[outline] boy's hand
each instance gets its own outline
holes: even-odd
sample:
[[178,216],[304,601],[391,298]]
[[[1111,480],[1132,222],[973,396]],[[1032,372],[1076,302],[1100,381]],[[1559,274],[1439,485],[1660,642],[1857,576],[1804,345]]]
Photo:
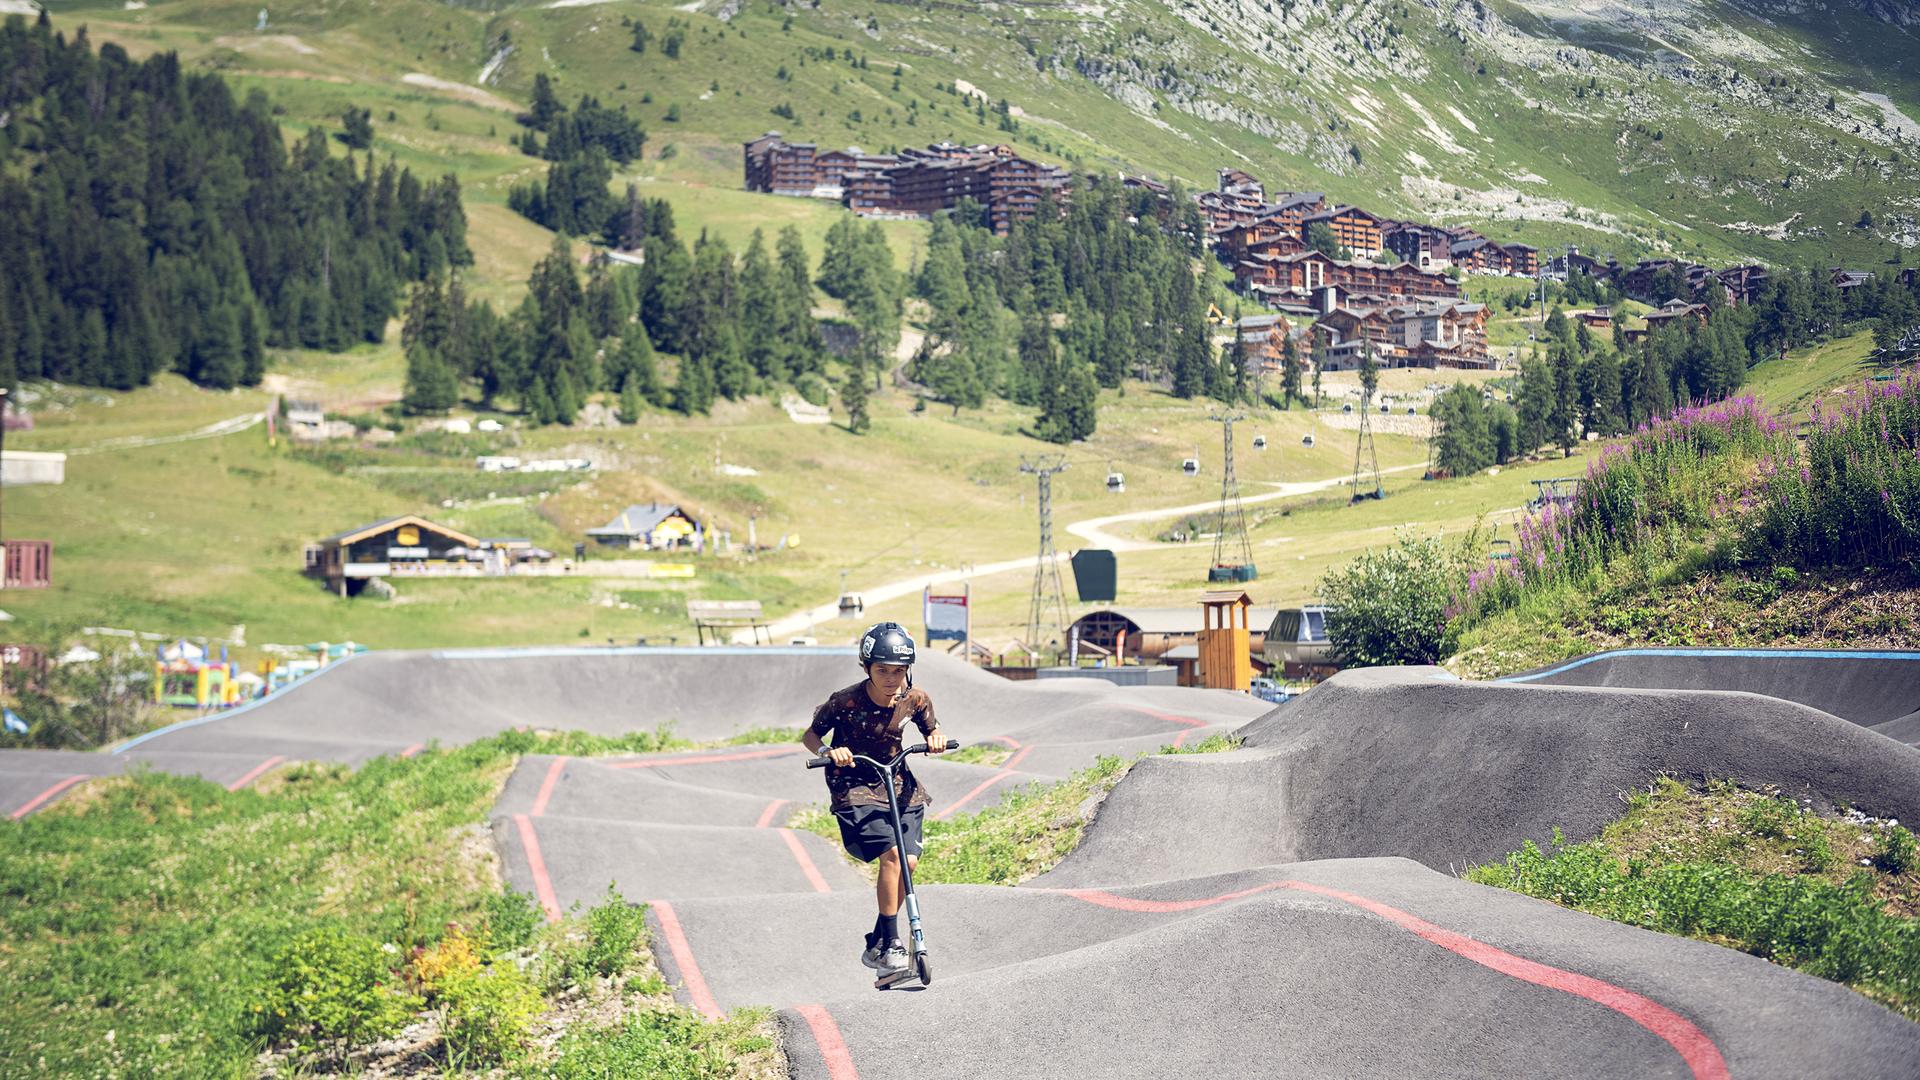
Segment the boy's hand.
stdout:
[[937,754],[945,752],[947,741],[942,731],[937,728],[926,736],[926,742],[930,753]]
[[854,756],[849,748],[842,746],[835,746],[827,749],[827,755],[837,767],[848,767],[854,764]]

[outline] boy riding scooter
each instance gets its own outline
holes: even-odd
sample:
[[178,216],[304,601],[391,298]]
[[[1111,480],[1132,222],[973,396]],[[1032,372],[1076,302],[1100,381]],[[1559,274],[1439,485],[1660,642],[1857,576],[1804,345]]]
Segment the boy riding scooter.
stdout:
[[[856,755],[888,763],[901,755],[903,725],[911,719],[924,735],[928,752],[938,754],[947,748],[928,693],[911,685],[911,667],[915,659],[915,642],[900,624],[885,621],[870,628],[860,640],[859,657],[868,678],[833,694],[817,708],[802,741],[809,751],[831,759],[826,778],[845,850],[863,862],[879,861],[876,895],[878,915],[866,938],[861,962],[886,978],[906,970],[910,959],[899,934],[898,914],[906,895],[905,881],[921,850],[923,819],[930,797],[901,759],[894,771],[895,792],[888,792],[885,777],[873,769],[855,762]],[[900,837],[906,847],[907,875],[903,875],[890,794],[898,798]],[[832,746],[823,751],[823,742],[831,734]]]

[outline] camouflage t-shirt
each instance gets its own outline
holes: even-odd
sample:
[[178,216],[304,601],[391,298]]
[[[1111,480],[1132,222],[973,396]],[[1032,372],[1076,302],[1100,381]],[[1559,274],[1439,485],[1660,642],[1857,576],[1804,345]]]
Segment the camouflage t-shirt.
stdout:
[[[910,719],[927,735],[938,727],[930,697],[923,689],[908,688],[895,706],[875,705],[867,691],[866,680],[836,692],[816,709],[809,729],[824,741],[849,749],[852,753],[888,762],[902,750],[901,732]],[[863,805],[887,806],[887,793],[881,777],[874,768],[858,762],[847,768],[828,766],[825,771],[834,809]],[[903,763],[895,772],[902,809],[928,805],[929,795]]]

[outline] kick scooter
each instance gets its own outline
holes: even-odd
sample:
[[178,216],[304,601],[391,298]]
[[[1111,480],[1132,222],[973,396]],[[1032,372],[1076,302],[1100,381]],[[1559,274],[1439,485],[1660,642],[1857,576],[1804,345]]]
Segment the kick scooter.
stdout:
[[[882,975],[874,983],[875,989],[887,989],[914,977],[924,986],[931,984],[932,978],[912,875],[910,860],[906,856],[904,836],[895,782],[896,771],[909,755],[930,752],[926,743],[906,747],[888,763],[862,755],[854,755],[855,764],[864,763],[879,771],[888,792],[890,814],[900,860],[906,912],[908,917],[913,958],[909,966],[899,971]],[[823,756],[809,759],[805,766],[810,769],[823,768],[831,764],[831,758]],[[958,748],[961,744],[950,739],[945,745],[948,750]]]

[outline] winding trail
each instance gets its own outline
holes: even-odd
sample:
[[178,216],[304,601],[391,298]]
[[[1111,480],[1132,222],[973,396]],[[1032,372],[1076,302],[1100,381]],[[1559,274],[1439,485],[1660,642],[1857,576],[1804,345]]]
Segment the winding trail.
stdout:
[[[869,587],[855,589],[867,604],[876,604],[917,593],[929,586],[969,581],[976,584],[997,574],[1033,569],[1039,558],[1035,555],[984,564],[971,565],[907,577]],[[1065,525],[1066,532],[1088,542],[1087,546],[1123,551],[1155,550],[1167,546],[1132,540],[1106,532],[1107,527],[1122,523],[1159,520],[1218,508],[1218,499],[1207,502],[1141,510],[1080,520]],[[838,599],[798,611],[771,622],[769,630],[775,642],[811,631],[816,625],[840,619]],[[1350,474],[1311,481],[1268,483],[1273,490],[1241,497],[1243,503],[1252,504],[1330,490],[1351,482]],[[753,644],[753,631],[739,631],[732,636],[735,644]],[[1384,475],[1425,468],[1422,463],[1381,470]],[[1059,554],[1058,561],[1065,562],[1071,552]]]
[[70,457],[222,437],[250,429],[265,421],[265,412],[256,412],[228,418],[190,432],[160,436],[130,436],[111,439],[64,451]]

